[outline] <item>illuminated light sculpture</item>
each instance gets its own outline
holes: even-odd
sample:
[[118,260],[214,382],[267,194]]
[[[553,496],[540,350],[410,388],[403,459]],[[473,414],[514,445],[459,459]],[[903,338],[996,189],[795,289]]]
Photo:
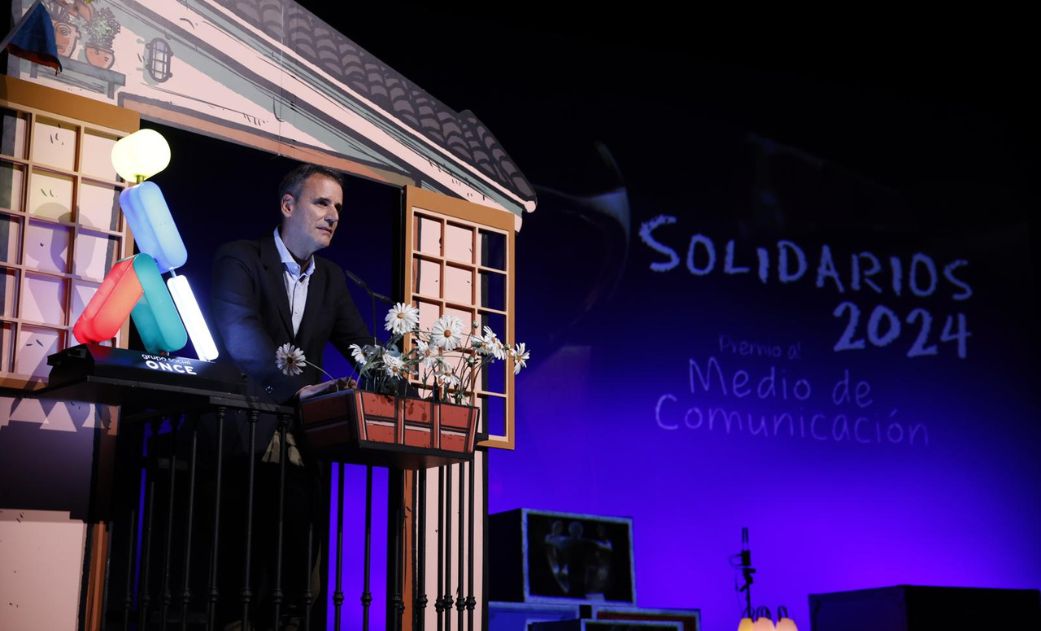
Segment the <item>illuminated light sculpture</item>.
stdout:
[[[217,358],[218,352],[187,279],[172,272],[186,263],[187,251],[161,190],[155,183],[143,181],[165,168],[170,162],[170,149],[165,139],[156,130],[142,129],[116,142],[112,151],[112,165],[123,179],[134,184],[120,193],[120,204],[141,253],[116,263],[75,324],[73,331],[77,341],[97,343],[112,339],[128,317],[132,318],[146,350],[153,353],[179,351],[187,342],[189,334],[200,360],[211,361]],[[173,276],[165,283],[161,274],[168,272]]]
[[187,334],[170,293],[167,289],[154,258],[142,252],[134,257],[133,269],[141,285],[143,292],[140,300],[131,312],[131,316],[146,349],[150,352],[172,352],[182,349],[187,342]]
[[155,259],[161,274],[183,266],[187,259],[187,254],[185,246],[160,188],[152,182],[145,182],[126,189],[120,195],[120,205],[132,231],[140,251],[149,254]]
[[218,350],[199,307],[193,292],[185,276],[173,276],[167,280],[167,286],[198,356],[199,360],[212,361],[218,357]]
[[[177,351],[187,343],[187,334],[170,293],[166,288],[155,260],[148,254],[142,253],[119,261],[113,266],[75,324],[73,334],[80,343],[98,343],[112,339],[128,317],[132,318],[138,330],[146,350],[156,353]],[[215,348],[211,354],[215,357]]]
[[102,284],[96,291],[74,325],[73,334],[79,343],[99,343],[112,339],[126,320],[142,295],[143,289],[133,269],[133,256],[116,262],[106,275]]
[[114,144],[111,154],[112,165],[118,174],[126,181],[133,184],[140,183],[166,168],[170,162],[171,154],[169,145],[163,136],[157,131],[150,129],[142,129],[121,139]]

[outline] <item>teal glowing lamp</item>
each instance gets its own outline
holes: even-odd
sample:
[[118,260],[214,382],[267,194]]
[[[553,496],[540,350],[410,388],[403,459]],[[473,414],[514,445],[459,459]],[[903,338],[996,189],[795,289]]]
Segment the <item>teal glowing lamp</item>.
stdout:
[[74,325],[73,334],[79,343],[100,343],[112,339],[130,315],[143,293],[142,287],[133,269],[134,256],[116,262],[106,275],[101,285],[95,292]]
[[167,280],[167,286],[198,356],[202,361],[214,361],[218,356],[218,350],[199,307],[193,292],[185,276],[174,276]]
[[114,144],[111,154],[111,162],[117,173],[127,182],[133,184],[138,184],[166,168],[170,162],[171,154],[170,148],[164,137],[154,129],[141,129],[119,140]]
[[152,256],[158,265],[160,272],[164,273],[182,266],[186,262],[187,254],[185,246],[160,188],[152,182],[144,182],[138,185],[125,189],[120,195],[120,205],[133,233],[135,241],[140,251]]
[[164,352],[174,352],[184,347],[187,342],[187,334],[170,293],[167,289],[155,260],[148,254],[142,253],[133,257],[133,270],[142,286],[143,294],[138,303],[130,313],[146,350],[153,353]]

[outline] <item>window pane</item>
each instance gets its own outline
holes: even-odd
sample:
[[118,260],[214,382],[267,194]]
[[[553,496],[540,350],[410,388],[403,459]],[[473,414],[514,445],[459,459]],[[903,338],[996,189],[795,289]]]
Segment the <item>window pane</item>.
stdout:
[[480,240],[481,266],[502,270],[506,270],[506,237],[503,233],[498,233],[486,230],[480,230]]
[[26,274],[24,287],[21,295],[20,318],[62,327],[67,324],[66,315],[66,281],[62,279],[44,275]]
[[501,360],[485,367],[481,375],[481,389],[487,392],[492,392],[505,394],[506,388],[506,371],[508,368],[508,360]]
[[490,313],[482,311],[480,314],[480,321],[483,334],[483,326],[491,327],[498,337],[504,344],[508,342],[506,335],[506,320],[504,316],[500,314]]
[[505,434],[505,399],[491,396],[481,396],[481,417],[479,420],[479,431],[486,432],[490,435],[501,435]]
[[23,189],[25,180],[25,167],[5,161],[0,161],[0,207],[18,211],[22,210]]
[[76,141],[76,133],[75,126],[62,122],[38,117],[33,127],[32,161],[72,171],[75,167]]
[[80,194],[78,198],[78,222],[86,226],[107,230],[115,231],[119,229],[119,221],[120,211],[118,203],[121,190],[117,187],[82,182],[80,189]]
[[479,276],[481,284],[480,295],[480,306],[493,309],[502,310],[506,310],[506,275],[493,272],[481,272]]
[[19,252],[21,240],[21,221],[17,218],[2,214],[0,214],[0,262],[13,263],[19,263]]
[[67,227],[41,222],[30,221],[27,233],[24,259],[25,265],[36,270],[57,273],[66,273],[68,269],[68,254],[70,231]]
[[17,312],[16,307],[18,292],[18,274],[17,270],[6,268],[0,268],[0,316],[9,317],[14,317]]
[[441,223],[436,220],[416,215],[414,223],[414,239],[413,250],[435,256],[441,256]]
[[446,227],[445,240],[445,258],[468,263],[473,263],[473,229],[468,227],[448,223]]
[[69,221],[71,217],[71,211],[73,203],[73,178],[55,173],[34,170],[30,177],[29,200],[29,212],[38,216],[58,221]]
[[414,292],[427,296],[434,297],[441,297],[441,282],[440,273],[441,267],[439,263],[421,259],[414,259],[413,264],[413,284]]
[[119,239],[107,235],[81,231],[78,235],[74,252],[74,273],[82,277],[100,282],[117,259],[117,254]]
[[473,304],[473,270],[460,268],[448,264],[445,269],[445,286],[444,297],[446,301],[463,304]]
[[26,131],[28,123],[26,114],[0,107],[0,118],[2,118],[2,134],[0,142],[0,152],[7,155],[23,159],[26,157]]
[[15,373],[37,377],[45,377],[49,375],[50,369],[47,363],[47,357],[59,351],[63,346],[63,332],[53,329],[23,325],[19,333],[15,356]]
[[86,130],[83,136],[83,142],[81,172],[91,176],[106,180],[114,181],[118,178],[111,162],[111,150],[117,139],[93,130]]
[[432,327],[434,323],[440,316],[440,308],[437,304],[417,299],[416,304],[420,312],[420,320],[419,325],[421,329],[428,330]]
[[0,372],[11,372],[13,368],[12,362],[14,349],[15,345],[14,340],[14,325],[10,323],[0,323]]

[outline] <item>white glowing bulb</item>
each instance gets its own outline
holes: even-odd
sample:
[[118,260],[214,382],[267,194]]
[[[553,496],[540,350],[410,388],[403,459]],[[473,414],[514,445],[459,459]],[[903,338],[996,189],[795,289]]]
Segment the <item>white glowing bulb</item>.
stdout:
[[214,341],[199,307],[193,292],[185,276],[175,276],[167,280],[168,288],[198,356],[200,360],[211,361],[216,359],[219,354]]
[[771,618],[763,616],[758,618],[755,622],[753,626],[753,631],[775,631],[775,627]]
[[776,631],[799,631],[795,623],[791,618],[784,616],[778,622],[776,626]]
[[164,137],[158,132],[152,129],[142,129],[117,141],[113,146],[111,154],[112,165],[116,171],[123,179],[132,184],[148,178],[163,170],[169,164],[171,157],[170,147]]

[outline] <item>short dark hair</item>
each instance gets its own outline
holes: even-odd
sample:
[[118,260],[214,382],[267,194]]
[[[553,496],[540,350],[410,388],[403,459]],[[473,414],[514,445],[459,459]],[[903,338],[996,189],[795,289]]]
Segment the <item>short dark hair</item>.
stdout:
[[344,188],[343,178],[340,173],[327,167],[311,164],[300,164],[285,175],[280,183],[278,193],[279,203],[288,192],[294,199],[298,199],[304,182],[313,175],[321,175],[330,178],[339,184],[342,192]]

